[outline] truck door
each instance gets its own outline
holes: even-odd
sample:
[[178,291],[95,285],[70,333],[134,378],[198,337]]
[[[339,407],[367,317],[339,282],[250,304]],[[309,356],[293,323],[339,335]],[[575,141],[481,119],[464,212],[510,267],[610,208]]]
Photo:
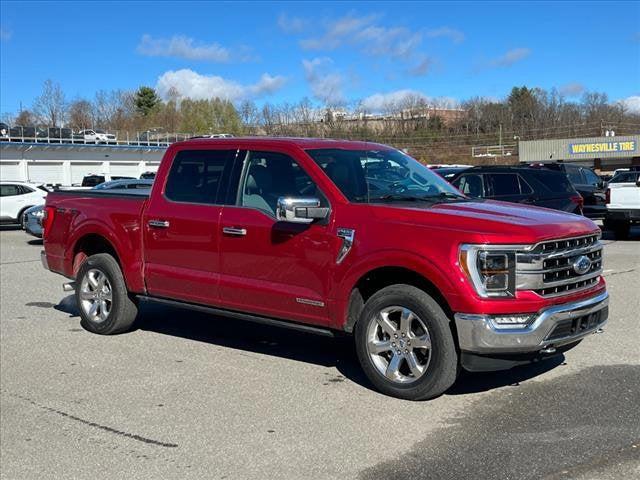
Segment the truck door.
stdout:
[[277,221],[275,215],[277,199],[282,196],[319,198],[323,206],[329,206],[326,198],[296,160],[286,153],[272,151],[250,151],[244,163],[238,191],[234,204],[225,206],[221,216],[220,300],[222,307],[317,324],[328,325],[327,293],[329,272],[338,250],[338,238],[330,234],[330,224],[328,220],[305,225]]
[[163,185],[155,185],[146,211],[143,216],[145,273],[147,291],[153,296],[171,298],[205,304],[216,304],[218,297],[220,229],[219,224],[222,207],[220,199],[225,195],[231,168],[236,157],[241,156],[242,152],[236,149],[213,149],[209,146],[202,147],[192,146],[177,150],[167,174],[163,177],[165,181]]

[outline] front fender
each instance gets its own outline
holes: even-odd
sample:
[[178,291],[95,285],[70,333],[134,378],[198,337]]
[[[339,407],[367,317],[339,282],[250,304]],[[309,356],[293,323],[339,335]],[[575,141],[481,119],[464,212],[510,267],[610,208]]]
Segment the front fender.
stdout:
[[352,291],[360,279],[369,272],[381,268],[403,268],[415,272],[431,283],[449,303],[448,297],[456,291],[449,275],[445,273],[443,269],[430,259],[413,252],[390,249],[376,252],[359,259],[346,270],[333,284],[331,299],[334,306],[334,320],[336,328],[343,328],[348,315],[349,299]]

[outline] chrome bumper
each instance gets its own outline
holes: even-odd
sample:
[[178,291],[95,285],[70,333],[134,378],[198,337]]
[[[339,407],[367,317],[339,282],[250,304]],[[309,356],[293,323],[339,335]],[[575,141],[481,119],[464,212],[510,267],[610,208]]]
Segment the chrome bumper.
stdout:
[[605,292],[594,297],[581,301],[554,306],[541,310],[525,328],[497,328],[490,315],[456,313],[455,318],[460,349],[464,351],[482,354],[534,352],[550,347],[555,347],[571,343],[599,330],[607,322],[609,294]]
[[40,256],[41,262],[44,269],[49,270],[48,261],[47,262],[46,252],[43,250],[42,249]]

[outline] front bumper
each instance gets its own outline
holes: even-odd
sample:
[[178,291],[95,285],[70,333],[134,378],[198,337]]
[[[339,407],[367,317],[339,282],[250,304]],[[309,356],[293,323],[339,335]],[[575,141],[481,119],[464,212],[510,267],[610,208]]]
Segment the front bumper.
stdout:
[[640,222],[640,209],[622,209],[618,210],[614,209],[611,209],[607,212],[606,219],[612,221],[627,221]]
[[570,303],[552,306],[539,311],[526,327],[509,329],[497,328],[490,315],[456,313],[455,319],[460,349],[464,352],[483,354],[501,354],[534,352],[575,342],[601,328],[607,322],[609,294],[604,292],[588,299]]

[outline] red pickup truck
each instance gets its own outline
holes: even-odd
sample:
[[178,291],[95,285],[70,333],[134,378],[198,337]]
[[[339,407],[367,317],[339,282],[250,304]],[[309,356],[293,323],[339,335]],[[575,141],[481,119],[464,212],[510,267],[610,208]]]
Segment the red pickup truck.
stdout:
[[330,335],[353,334],[360,364],[375,387],[388,394],[407,399],[427,399],[441,394],[453,384],[461,366],[472,371],[501,369],[561,353],[601,328],[608,316],[608,296],[602,274],[602,249],[599,229],[591,220],[576,215],[521,205],[470,199],[420,163],[399,151],[380,144],[312,139],[233,138],[229,139],[194,139],[169,146],[150,193],[126,191],[62,191],[48,194],[45,211],[43,262],[46,268],[72,279],[82,324],[86,329],[99,334],[116,334],[132,328],[139,301],[154,301],[217,313],[232,321],[249,320]]

